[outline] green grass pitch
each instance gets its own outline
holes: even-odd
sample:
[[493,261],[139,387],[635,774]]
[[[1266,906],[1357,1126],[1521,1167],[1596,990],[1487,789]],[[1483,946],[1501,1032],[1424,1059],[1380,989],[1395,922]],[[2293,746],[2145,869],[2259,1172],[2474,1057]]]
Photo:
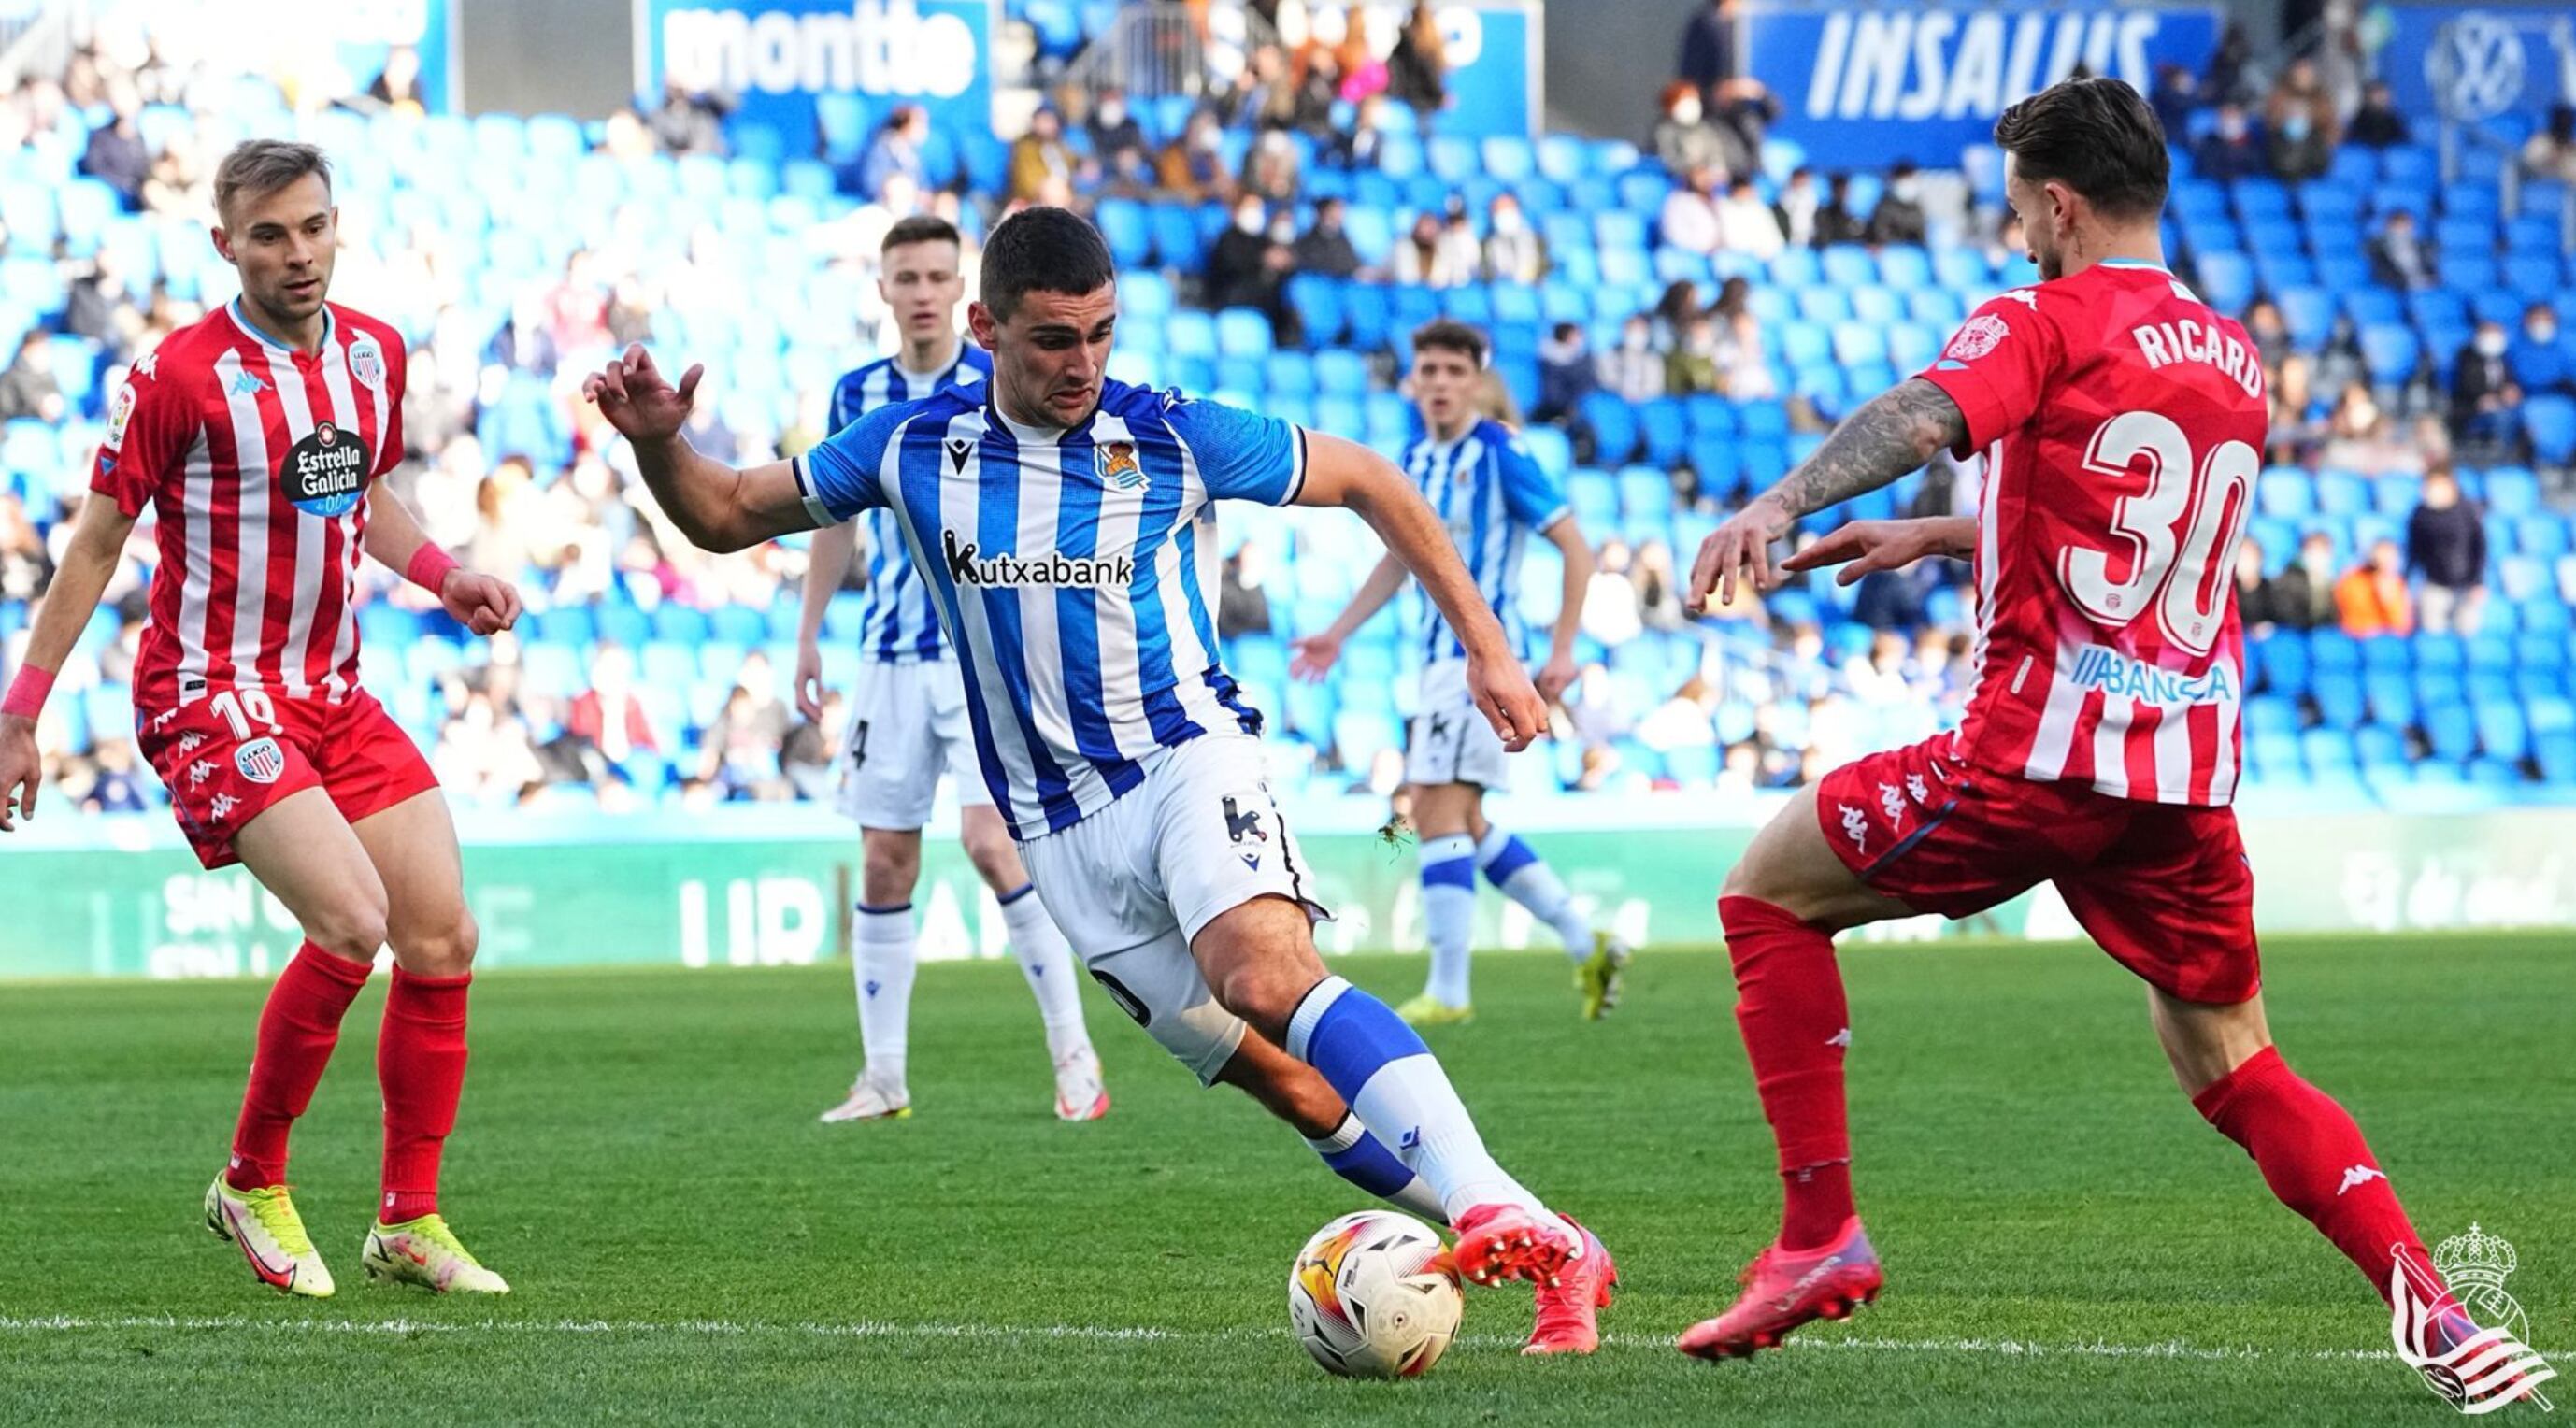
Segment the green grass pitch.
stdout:
[[[1562,963],[1535,955],[1489,956],[1477,966],[1478,1022],[1432,1038],[1506,1165],[1604,1233],[1626,1276],[1595,1359],[1522,1361],[1526,1293],[1472,1291],[1463,1339],[1425,1381],[1381,1385],[1328,1380],[1287,1335],[1283,1278],[1303,1237],[1361,1199],[1235,1092],[1202,1092],[1095,994],[1090,1011],[1117,1104],[1103,1124],[1057,1125],[1030,1001],[1007,963],[930,966],[921,977],[912,1033],[914,1120],[822,1127],[857,1058],[847,968],[491,974],[475,990],[474,1059],[444,1195],[451,1221],[517,1291],[502,1302],[456,1302],[364,1283],[357,1257],[376,1175],[375,988],[362,1000],[295,1146],[299,1201],[342,1289],[323,1304],[274,1296],[199,1225],[199,1193],[221,1163],[263,987],[251,984],[0,986],[0,1418],[15,1423],[716,1421],[1084,1423],[1527,1422],[1691,1423],[2450,1422],[2453,1416],[2386,1355],[2386,1317],[2358,1277],[2173,1090],[2134,982],[2089,948],[1955,944],[1847,950],[1857,1042],[1850,1062],[1860,1199],[1892,1276],[1879,1306],[1755,1362],[1709,1366],[1673,1354],[1673,1335],[1724,1304],[1775,1213],[1769,1146],[1732,1024],[1725,964],[1711,951],[1647,952],[1613,1021],[1580,1024]],[[2576,945],[2564,935],[2278,942],[2268,955],[2272,1023],[2290,1061],[2353,1108],[2430,1241],[2480,1222],[2522,1250],[2511,1284],[2544,1351],[2576,1341]],[[1355,959],[1342,967],[1381,995],[1413,991],[1419,960]]]

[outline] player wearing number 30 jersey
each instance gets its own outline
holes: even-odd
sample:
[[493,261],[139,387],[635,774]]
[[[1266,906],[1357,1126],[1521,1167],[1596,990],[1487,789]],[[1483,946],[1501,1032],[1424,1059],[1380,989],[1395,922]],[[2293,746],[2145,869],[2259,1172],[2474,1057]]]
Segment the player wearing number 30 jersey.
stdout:
[[1887,484],[1943,448],[1986,457],[1974,520],[1856,522],[1788,560],[1791,571],[1847,563],[1844,581],[1937,553],[1971,558],[1979,593],[1975,685],[1958,731],[1839,768],[1784,809],[1729,874],[1719,906],[1739,989],[1738,1017],[1784,1178],[1784,1220],[1732,1309],[1683,1335],[1683,1351],[1712,1358],[1750,1354],[1816,1317],[1842,1317],[1877,1293],[1882,1274],[1853,1204],[1842,1076],[1852,1034],[1830,934],[1883,918],[1930,912],[1962,917],[2049,881],[2096,942],[2150,985],[2153,1022],[2179,1082],[2212,1126],[2247,1149],[2280,1199],[2312,1221],[2392,1301],[2420,1291],[2454,1342],[2469,1331],[2357,1126],[2336,1102],[2292,1072],[2273,1049],[2263,1013],[2249,867],[2229,804],[2237,784],[2241,654],[2231,571],[2266,433],[2265,382],[2251,341],[2163,266],[2159,222],[2169,171],[2161,127],[2136,90],[2104,78],[2061,83],[2014,106],[1996,124],[2008,185],[2043,280],[1980,306],[1927,370],[1856,411],[1816,454],[1709,537],[1694,571],[1693,597],[1778,581],[1768,550],[1802,516]]

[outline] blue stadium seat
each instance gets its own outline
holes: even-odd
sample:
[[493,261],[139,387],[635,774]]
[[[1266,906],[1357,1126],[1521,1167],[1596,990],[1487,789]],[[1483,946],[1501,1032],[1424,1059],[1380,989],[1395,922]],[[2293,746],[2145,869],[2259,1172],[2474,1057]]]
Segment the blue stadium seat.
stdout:
[[1584,397],[1578,405],[1578,422],[1592,434],[1596,449],[1595,460],[1612,465],[1626,463],[1637,449],[1639,437],[1637,419],[1630,404],[1610,393],[1597,391]]
[[1638,404],[1635,410],[1641,443],[1641,459],[1667,469],[1681,460],[1687,440],[1687,426],[1681,402],[1671,397]]
[[2541,394],[2527,397],[2522,409],[2524,431],[2538,460],[2551,465],[2566,465],[2576,454],[2576,399],[2557,394]]
[[2335,313],[2333,297],[2323,289],[2311,287],[2289,287],[2274,292],[2274,300],[2280,311],[2294,347],[2303,351],[2312,351],[2322,346],[2334,329]]

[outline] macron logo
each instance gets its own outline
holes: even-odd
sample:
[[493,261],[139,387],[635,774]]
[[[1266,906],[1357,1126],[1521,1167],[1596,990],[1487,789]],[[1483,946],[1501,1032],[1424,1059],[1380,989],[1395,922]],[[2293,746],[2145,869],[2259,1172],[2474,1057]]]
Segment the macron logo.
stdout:
[[2338,1197],[2374,1179],[2386,1180],[2384,1173],[2369,1165],[2354,1165],[2345,1170],[2337,1193]]
[[942,530],[943,548],[949,577],[954,584],[1007,587],[1031,585],[1088,588],[1130,585],[1134,577],[1134,562],[1131,556],[1080,558],[1054,553],[1027,560],[1008,554],[983,555],[974,541],[960,542],[954,531]]

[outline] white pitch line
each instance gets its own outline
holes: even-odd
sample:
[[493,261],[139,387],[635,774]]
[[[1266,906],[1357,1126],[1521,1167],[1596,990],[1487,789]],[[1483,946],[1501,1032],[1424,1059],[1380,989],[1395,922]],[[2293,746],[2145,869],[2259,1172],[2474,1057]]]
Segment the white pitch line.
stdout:
[[[0,1316],[0,1334],[94,1333],[151,1330],[386,1335],[450,1334],[721,1337],[772,1334],[827,1338],[1006,1342],[1035,1339],[1114,1343],[1246,1342],[1271,1339],[1276,1331],[1246,1327],[1199,1329],[1069,1324],[1027,1325],[870,1321],[825,1322],[643,1321],[573,1320],[263,1319],[246,1316],[54,1316]],[[2392,1351],[2371,1349],[2329,1350],[2196,1345],[2179,1341],[2140,1344],[2101,1342],[2048,1343],[1999,1338],[1932,1338],[1814,1337],[1789,1340],[1790,1347],[1805,1350],[1938,1354],[2004,1358],[2086,1358],[2218,1361],[2395,1361]],[[1618,1332],[1603,1337],[1614,1348],[1672,1350],[1671,1338]],[[1515,1347],[1519,1341],[1504,1335],[1461,1335],[1459,1345],[1480,1348]],[[2576,1350],[2548,1350],[2546,1358],[2576,1357]]]

